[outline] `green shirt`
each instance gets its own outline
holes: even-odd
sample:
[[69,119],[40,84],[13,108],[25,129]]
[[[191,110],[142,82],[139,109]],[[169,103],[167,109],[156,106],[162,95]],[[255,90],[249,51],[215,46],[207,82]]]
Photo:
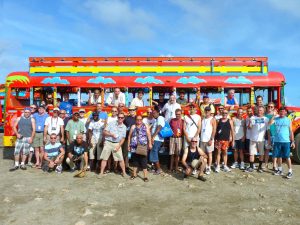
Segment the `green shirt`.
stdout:
[[[270,128],[270,134],[271,136],[275,136],[276,132],[275,122],[274,124],[273,122],[272,126],[271,124],[269,130]],[[271,114],[267,114],[265,115],[270,121],[273,116],[272,114]]]
[[[76,135],[80,133],[84,134],[84,124],[83,122],[78,120],[77,122],[76,120],[76,122],[71,119],[72,120],[69,120],[65,129],[65,130],[69,132],[69,134],[71,141],[75,140],[76,139]],[[67,140],[67,144],[70,145],[69,140]]]

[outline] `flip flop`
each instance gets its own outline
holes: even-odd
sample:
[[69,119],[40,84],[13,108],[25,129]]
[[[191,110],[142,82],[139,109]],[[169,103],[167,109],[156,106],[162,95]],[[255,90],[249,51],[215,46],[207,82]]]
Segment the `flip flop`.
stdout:
[[149,180],[146,176],[146,178],[143,178],[144,183],[145,182],[149,182]]
[[132,180],[135,180],[133,179],[137,178],[137,176],[133,176],[133,175],[129,178]]

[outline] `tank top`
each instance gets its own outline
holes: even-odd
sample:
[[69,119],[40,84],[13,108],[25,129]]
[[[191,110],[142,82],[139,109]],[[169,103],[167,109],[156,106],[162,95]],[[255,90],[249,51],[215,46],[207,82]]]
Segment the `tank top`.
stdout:
[[210,140],[213,129],[213,128],[211,124],[211,120],[214,118],[212,117],[208,118],[203,118],[202,122],[201,131],[201,142],[209,142]]
[[226,104],[231,105],[235,105],[235,99],[234,98],[230,99],[227,97],[227,101]]
[[198,151],[198,147],[196,147],[196,151],[195,152],[191,152],[191,148],[189,146],[188,148],[187,163],[190,164],[191,164],[194,159],[199,159],[200,157],[200,155]]
[[230,123],[228,118],[226,122],[222,122],[222,120],[220,120],[217,126],[216,133],[216,138],[214,139],[219,140],[229,141],[230,137],[231,128]]
[[33,129],[31,119],[31,117],[27,118],[26,118],[22,116],[20,120],[19,119],[18,128],[18,133],[19,133],[24,137],[31,137]]

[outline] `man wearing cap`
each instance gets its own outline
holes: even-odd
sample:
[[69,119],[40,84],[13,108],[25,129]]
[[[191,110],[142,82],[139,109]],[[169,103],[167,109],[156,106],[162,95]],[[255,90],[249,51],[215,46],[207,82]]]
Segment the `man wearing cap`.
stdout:
[[39,106],[38,113],[34,114],[33,117],[35,120],[36,133],[35,134],[32,146],[35,148],[36,166],[37,168],[41,168],[44,152],[44,130],[45,122],[49,115],[45,112],[45,106],[41,106],[43,105]]
[[122,145],[122,150],[125,163],[126,171],[127,172],[129,173],[129,168],[128,151],[128,138],[129,132],[131,128],[132,125],[135,125],[136,121],[136,108],[132,106],[130,106],[128,110],[130,114],[125,117],[124,124],[126,127],[127,128],[125,141],[123,147]]
[[106,102],[108,105],[109,106],[118,106],[119,103],[121,103],[125,104],[125,94],[120,91],[120,88],[115,88],[114,91],[114,93],[110,93],[106,101]]
[[72,107],[73,107],[71,103],[69,101],[69,95],[68,93],[64,93],[63,96],[63,101],[59,104],[59,108],[62,109],[64,109],[65,110],[68,117],[70,117],[72,114]]
[[196,104],[192,103],[188,106],[190,107],[190,111],[189,114],[184,116],[184,119],[186,128],[184,131],[185,140],[184,144],[184,148],[186,148],[190,143],[192,138],[194,137],[198,139],[199,137],[200,132],[201,128],[201,117],[197,114],[196,113]]
[[164,106],[161,111],[163,114],[164,112],[165,117],[165,121],[168,122],[173,118],[176,118],[175,114],[175,110],[177,109],[181,109],[181,107],[177,102],[176,104],[176,99],[175,95],[171,95],[169,100]]
[[82,135],[84,132],[84,126],[83,122],[79,121],[79,114],[78,112],[74,112],[71,120],[69,120],[65,129],[66,130],[67,144],[67,145],[71,145],[69,144],[76,139],[76,135],[81,133]]
[[202,118],[205,117],[206,113],[205,114],[205,109],[206,107],[210,107],[211,109],[210,113],[211,112],[213,114],[215,114],[215,108],[213,104],[209,102],[211,101],[210,100],[208,96],[206,95],[204,96],[203,97],[203,103],[202,101],[199,105],[201,113],[201,116]]
[[79,112],[79,119],[82,123],[83,121],[84,127],[84,131],[83,138],[85,142],[86,140],[86,136],[88,127],[87,122],[87,118],[85,116],[85,111],[86,113],[85,109],[81,108],[78,112]]
[[177,98],[176,102],[179,104],[185,106],[183,105],[187,105],[187,99],[185,97],[185,91],[183,90],[181,90],[179,94],[179,98]]
[[132,100],[131,105],[129,106],[137,108],[138,107],[143,107],[144,105],[143,99],[144,93],[144,92],[143,90],[139,90],[138,92],[138,96]]
[[94,105],[98,103],[101,103],[101,98],[100,91],[101,90],[97,89],[93,92],[95,93],[91,93],[91,91],[89,91],[89,94],[88,105]]
[[21,159],[22,159],[20,168],[24,170],[26,170],[25,162],[30,150],[30,146],[33,140],[35,133],[35,122],[33,118],[31,117],[31,113],[30,108],[25,108],[24,111],[23,116],[17,118],[17,119],[13,127],[13,130],[17,137],[14,154],[15,163],[14,167],[10,169],[10,171],[14,171],[18,169],[19,169],[19,164],[21,149],[22,151],[22,155]]
[[62,119],[58,116],[59,110],[59,108],[54,108],[53,111],[53,116],[49,117],[45,120],[44,137],[44,141],[46,144],[49,140],[50,142],[50,135],[54,133],[56,134],[57,140],[55,141],[64,143],[64,123]]
[[[107,120],[108,116],[108,114],[106,112],[102,111],[102,105],[101,103],[97,103],[96,106],[96,111],[94,111],[98,113],[98,118],[102,120]],[[92,113],[87,121],[88,124],[92,118],[93,119]]]
[[100,161],[100,157],[102,148],[103,140],[104,142],[103,133],[104,128],[106,125],[106,120],[100,120],[97,112],[93,112],[92,117],[93,115],[93,119],[89,124],[88,130],[89,132],[89,136],[88,134],[89,140],[88,142],[89,146],[89,154],[90,164],[89,168],[94,169],[94,165],[95,155],[95,153],[97,157],[95,158]]

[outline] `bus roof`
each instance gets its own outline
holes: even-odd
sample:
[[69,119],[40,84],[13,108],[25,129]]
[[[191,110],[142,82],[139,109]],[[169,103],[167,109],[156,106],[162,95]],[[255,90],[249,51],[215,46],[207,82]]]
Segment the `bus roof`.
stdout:
[[28,72],[15,72],[8,75],[6,84],[12,87],[37,86],[62,86],[85,87],[147,87],[151,86],[172,87],[197,87],[201,86],[210,87],[225,87],[277,86],[281,86],[285,80],[283,74],[278,72],[269,72],[267,57],[31,57],[29,60],[30,67]]

